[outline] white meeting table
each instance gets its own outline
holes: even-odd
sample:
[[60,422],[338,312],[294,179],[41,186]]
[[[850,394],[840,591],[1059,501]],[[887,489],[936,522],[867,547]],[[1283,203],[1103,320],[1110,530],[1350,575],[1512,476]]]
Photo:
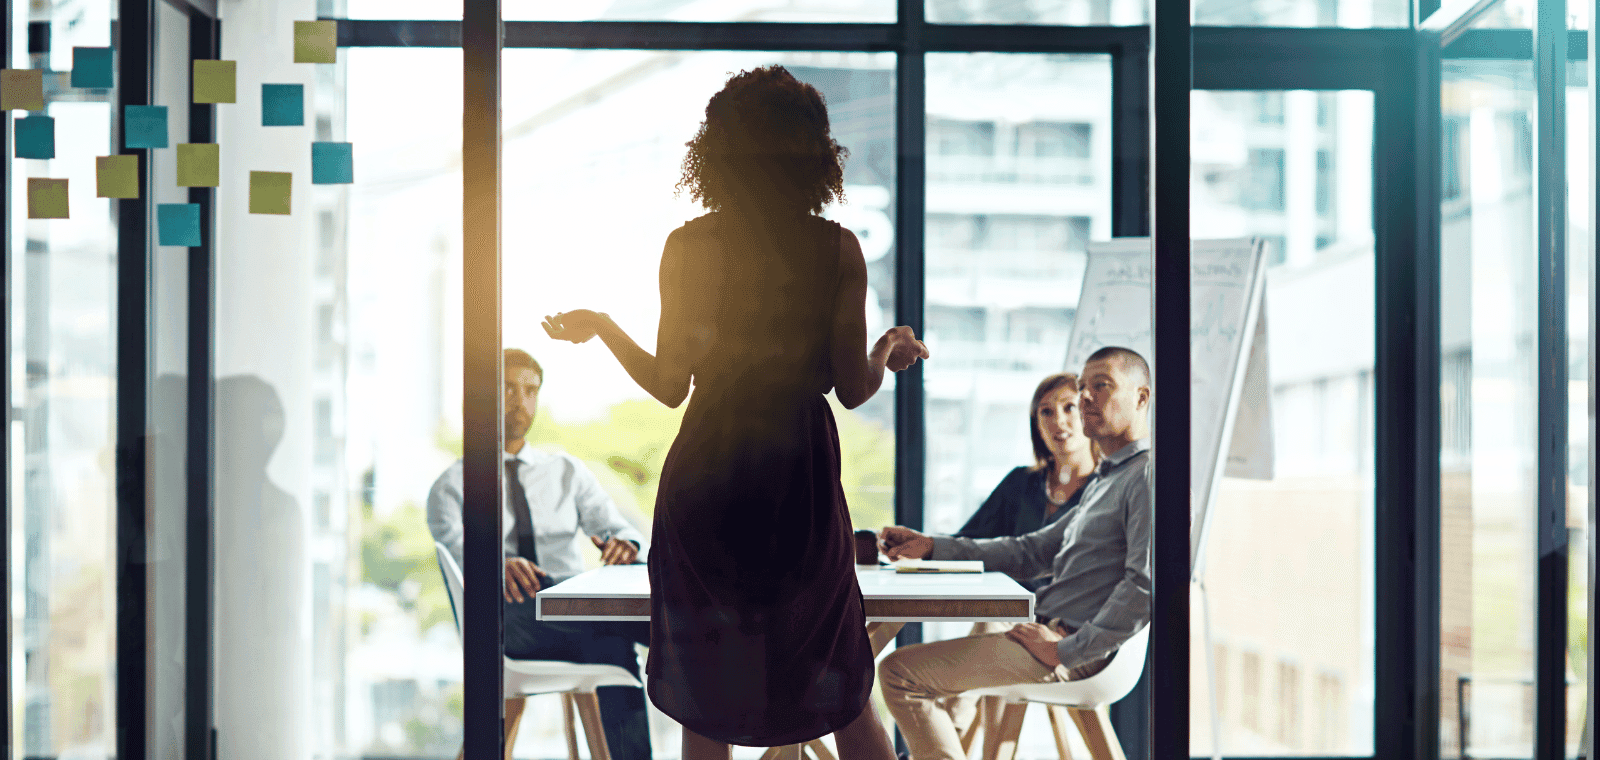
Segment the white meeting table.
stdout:
[[[857,573],[862,592],[869,636],[876,657],[907,622],[961,621],[966,622],[1031,622],[1034,616],[1034,594],[1003,573],[994,572],[974,573],[898,573],[887,567],[857,566]],[[537,617],[542,620],[585,620],[648,621],[650,617],[650,587],[645,564],[605,566],[591,570],[536,593]],[[770,749],[761,760],[797,760],[803,756],[799,744]],[[835,760],[832,754],[821,741],[814,740],[805,744],[816,760]]]

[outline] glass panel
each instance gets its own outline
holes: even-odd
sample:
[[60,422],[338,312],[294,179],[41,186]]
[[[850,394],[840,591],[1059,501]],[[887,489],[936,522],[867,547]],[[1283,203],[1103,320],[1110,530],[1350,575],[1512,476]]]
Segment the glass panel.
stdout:
[[1242,3],[1231,0],[1195,0],[1195,23],[1199,25],[1237,26],[1370,28],[1391,27],[1405,27],[1410,25],[1410,4],[1404,0],[1294,0],[1287,2],[1280,0],[1248,0]]
[[[461,53],[457,50],[352,49],[347,51],[347,105],[346,136],[360,150],[360,168],[345,204],[320,207],[317,218],[318,274],[345,282],[347,319],[333,309],[318,329],[340,363],[347,357],[350,393],[346,406],[317,411],[344,434],[336,449],[345,455],[339,484],[354,497],[328,506],[327,529],[347,539],[359,555],[351,560],[348,600],[331,606],[325,635],[332,639],[329,669],[343,674],[343,693],[330,695],[334,755],[452,757],[460,749],[462,718],[461,651],[459,634],[424,512],[431,484],[460,453],[462,352],[461,186]],[[408,94],[421,87],[436,95],[436,107],[420,110],[408,106]]]
[[990,23],[1005,24],[1118,25],[1140,25],[1148,22],[1150,4],[1148,0],[927,0],[925,12],[928,21],[936,23],[959,24]]
[[[115,403],[116,247],[111,201],[95,197],[95,157],[112,153],[112,90],[61,90],[47,84],[45,114],[54,119],[55,160],[1,158],[12,163],[8,294],[10,399],[7,463],[11,468],[9,627],[13,746],[17,756],[107,758],[115,755]],[[71,46],[109,46],[111,3],[97,0],[54,12],[51,5],[10,4],[19,42],[31,21],[52,30],[53,51],[29,54],[25,45],[13,45],[7,68],[71,69]],[[68,178],[70,219],[27,219],[27,178]],[[6,114],[13,121],[29,114]]]
[[[1038,382],[1063,368],[1086,261],[1086,243],[1111,237],[1111,56],[976,53],[927,55],[927,162],[925,338],[933,358],[924,369],[927,446],[925,527],[930,533],[955,534],[1013,468],[1035,465],[1030,433],[1030,402]],[[1020,756],[1052,756],[1056,750],[1049,723],[1039,711],[1024,724]],[[942,640],[969,634],[972,623],[923,623],[924,640]]]
[[1531,64],[1526,61],[1445,61],[1443,75],[1444,162],[1446,191],[1442,207],[1441,526],[1441,750],[1445,757],[1527,758],[1532,752],[1534,592],[1534,536],[1536,388],[1536,250],[1532,222],[1534,89]]
[[[187,389],[188,247],[156,246],[158,224],[149,224],[152,251],[149,365],[150,377],[148,425],[153,443],[150,461],[147,511],[152,548],[148,570],[149,648],[147,658],[151,698],[146,708],[150,757],[177,758],[184,757],[185,621],[187,502]],[[154,105],[167,105],[169,133],[173,142],[189,142],[189,17],[169,3],[156,3]],[[149,204],[152,221],[158,203],[188,203],[188,190],[176,185],[175,150],[151,150]]]
[[[1216,744],[1225,756],[1371,755],[1373,748],[1373,391],[1373,95],[1365,91],[1194,92],[1192,230],[1196,239],[1262,237],[1270,246],[1266,301],[1275,467],[1272,480],[1222,479],[1202,569],[1206,596],[1195,598],[1191,683],[1191,747],[1197,756],[1214,752],[1207,656],[1214,662],[1220,731]],[[1294,590],[1320,588],[1314,599]]]
[[[600,20],[732,22],[820,22],[891,23],[896,20],[896,0],[738,0],[734,2],[705,2],[701,0],[583,0],[575,2],[551,3],[540,0],[502,0],[502,16],[508,20],[567,21]],[[462,13],[461,0],[349,0],[348,18],[421,19],[461,19]]]
[[1588,545],[1593,527],[1588,521],[1588,502],[1590,490],[1589,381],[1590,300],[1593,277],[1593,246],[1589,180],[1593,140],[1586,139],[1590,114],[1583,105],[1589,95],[1586,61],[1573,61],[1568,67],[1566,116],[1569,237],[1567,241],[1568,311],[1568,486],[1567,517],[1569,544],[1567,732],[1567,757],[1577,757],[1588,706],[1589,652],[1588,644],[1589,600]]

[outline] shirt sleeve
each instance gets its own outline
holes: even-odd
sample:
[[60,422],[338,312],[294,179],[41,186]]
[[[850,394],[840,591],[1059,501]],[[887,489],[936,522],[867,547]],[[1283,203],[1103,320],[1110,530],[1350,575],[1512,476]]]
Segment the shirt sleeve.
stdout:
[[1067,522],[1058,520],[1036,531],[1019,536],[976,539],[951,536],[932,536],[933,546],[929,559],[981,559],[985,570],[1001,572],[1017,577],[1030,578],[1050,572],[1052,561],[1060,549]]
[[1151,484],[1152,460],[1147,459],[1144,468],[1144,477],[1132,481],[1124,495],[1123,506],[1127,551],[1123,578],[1116,584],[1107,600],[1091,620],[1057,644],[1058,655],[1063,665],[1070,668],[1095,662],[1114,652],[1139,630],[1149,623],[1151,612],[1151,525],[1153,513]]
[[458,568],[464,568],[464,544],[463,501],[459,477],[452,477],[458,470],[458,466],[452,466],[436,480],[429,492],[426,507],[428,527],[435,541],[443,544],[457,563]]
[[640,549],[637,561],[644,561],[647,548],[643,535],[626,520],[594,475],[582,462],[574,457],[564,456],[569,466],[573,468],[574,500],[578,514],[579,529],[590,536],[599,536],[602,540],[614,537],[632,542]]
[[954,536],[965,538],[991,538],[1013,534],[1016,516],[1020,506],[1016,497],[1021,485],[1018,480],[1026,481],[1026,468],[1016,468],[1000,482],[977,510]]

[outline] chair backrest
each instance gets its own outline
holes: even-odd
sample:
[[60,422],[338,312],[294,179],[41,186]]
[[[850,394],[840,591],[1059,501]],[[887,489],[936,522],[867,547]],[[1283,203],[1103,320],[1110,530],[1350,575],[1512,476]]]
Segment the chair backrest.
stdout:
[[1150,625],[1148,623],[1119,647],[1106,667],[1101,672],[1075,683],[1092,692],[1093,702],[1097,704],[1110,704],[1125,697],[1137,684],[1146,663]]
[[436,541],[436,553],[439,566],[444,577],[447,592],[451,605],[459,636],[461,633],[462,618],[459,600],[463,598],[463,576],[462,571],[445,545]]

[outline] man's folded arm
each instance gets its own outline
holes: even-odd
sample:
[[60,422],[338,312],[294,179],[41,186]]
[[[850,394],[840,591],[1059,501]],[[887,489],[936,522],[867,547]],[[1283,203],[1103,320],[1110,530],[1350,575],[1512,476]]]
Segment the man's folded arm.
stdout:
[[985,563],[984,570],[1002,572],[1016,577],[1031,578],[1051,572],[1051,564],[1060,547],[1067,520],[1057,520],[1036,531],[1018,536],[977,539],[935,535],[931,537],[934,545],[929,559],[980,559]]
[[566,457],[569,465],[574,469],[574,499],[578,513],[580,528],[589,535],[605,538],[616,538],[632,542],[639,551],[636,561],[645,561],[647,548],[644,536],[623,515],[610,496],[600,484],[597,477],[579,460],[574,457]]

